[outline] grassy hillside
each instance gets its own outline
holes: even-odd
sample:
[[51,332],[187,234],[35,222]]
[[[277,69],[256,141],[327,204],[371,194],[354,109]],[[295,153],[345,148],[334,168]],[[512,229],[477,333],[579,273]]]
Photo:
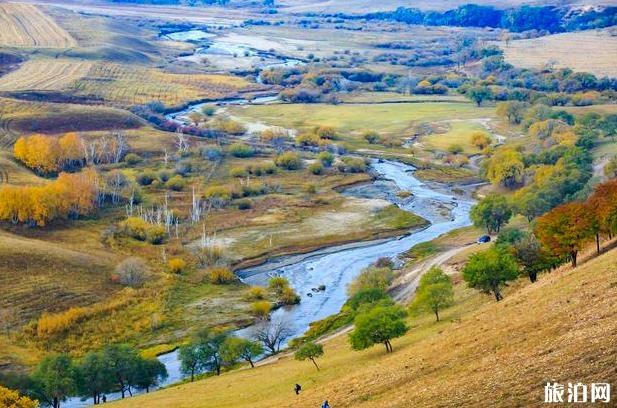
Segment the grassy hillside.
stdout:
[[[276,363],[235,372],[116,403],[113,407],[240,407],[316,407],[326,398],[335,407],[352,406],[479,406],[486,405],[507,407],[538,405],[543,399],[543,384],[549,381],[614,382],[617,378],[614,363],[617,353],[617,321],[614,317],[617,310],[617,251],[613,250],[572,271],[563,271],[545,275],[534,285],[522,280],[507,289],[505,300],[499,303],[457,284],[457,304],[446,312],[442,322],[435,324],[430,316],[411,320],[411,329],[406,336],[394,342],[394,353],[387,355],[381,346],[362,352],[352,352],[344,335],[325,343],[325,356],[320,360],[322,369],[318,373],[310,363],[294,361],[291,356],[283,356]],[[295,382],[303,385],[303,392],[297,397],[292,393]]]

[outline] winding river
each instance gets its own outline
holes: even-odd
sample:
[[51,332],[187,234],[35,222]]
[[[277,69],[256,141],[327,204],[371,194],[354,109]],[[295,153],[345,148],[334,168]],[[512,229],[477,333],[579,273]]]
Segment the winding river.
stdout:
[[[430,224],[427,228],[413,231],[402,237],[335,246],[305,254],[276,258],[262,265],[237,271],[238,276],[247,284],[256,285],[265,285],[271,276],[285,276],[302,299],[298,305],[279,308],[272,313],[272,320],[284,321],[290,332],[288,341],[303,334],[311,323],[338,312],[345,302],[347,285],[358,275],[361,270],[382,257],[395,258],[416,244],[428,241],[452,230],[470,225],[469,212],[473,202],[470,198],[456,194],[446,187],[427,185],[413,176],[414,167],[394,161],[380,161],[372,162],[372,171],[379,177],[375,183],[388,183],[389,190],[385,196],[405,210],[418,214],[428,220]],[[176,350],[158,357],[166,366],[169,376],[162,386],[170,385],[183,379]],[[63,404],[63,407],[75,408],[89,406],[91,400],[82,401],[78,398],[73,398]],[[399,189],[413,192],[413,198],[404,203],[399,202],[394,193]],[[251,337],[255,329],[255,325],[236,331],[237,336]],[[119,398],[118,394],[107,395],[108,401]],[[325,290],[315,292],[311,290],[325,284]]]

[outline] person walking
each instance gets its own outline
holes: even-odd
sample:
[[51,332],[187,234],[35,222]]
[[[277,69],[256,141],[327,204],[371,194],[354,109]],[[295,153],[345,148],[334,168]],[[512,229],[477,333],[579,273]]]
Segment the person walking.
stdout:
[[325,400],[321,406],[321,408],[330,408],[330,406],[327,400]]
[[300,395],[299,394],[301,390],[301,386],[300,385],[296,383],[294,389],[296,395]]

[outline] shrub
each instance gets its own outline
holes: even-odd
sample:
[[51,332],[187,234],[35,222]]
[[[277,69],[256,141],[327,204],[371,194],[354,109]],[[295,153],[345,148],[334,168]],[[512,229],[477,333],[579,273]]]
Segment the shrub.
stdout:
[[113,280],[116,281],[125,286],[138,287],[142,286],[146,281],[148,274],[148,269],[144,260],[137,257],[130,257],[121,262],[116,268]]
[[166,183],[166,187],[171,189],[175,191],[181,191],[185,188],[186,184],[186,181],[180,175],[176,175],[168,180]]
[[185,176],[189,174],[192,170],[192,163],[186,160],[184,160],[179,162],[175,164],[175,170],[176,174],[183,176]]
[[337,137],[337,133],[335,129],[329,126],[320,126],[314,130],[314,132],[319,138],[324,139],[334,139]]
[[283,287],[281,294],[279,295],[279,299],[283,304],[287,305],[291,305],[300,303],[300,297],[293,288],[292,288],[288,286],[284,288]]
[[247,199],[240,199],[242,200],[238,200],[237,205],[239,210],[247,210],[252,208],[252,204],[251,200]]
[[334,161],[334,156],[332,153],[328,152],[320,152],[317,156],[317,160],[319,160],[324,167],[330,167]]
[[376,289],[387,290],[393,279],[393,273],[391,269],[386,267],[379,268],[377,267],[371,266],[364,269],[353,282],[349,285],[348,290],[349,295],[352,296],[362,290],[376,288]]
[[210,117],[213,116],[216,111],[216,108],[212,106],[204,105],[201,110],[201,113],[206,116]]
[[201,149],[201,156],[205,159],[211,161],[216,161],[220,160],[223,156],[223,152],[220,148],[216,147],[206,147]]
[[300,135],[299,135],[295,138],[296,142],[297,143],[301,146],[319,146],[321,142],[321,140],[318,135],[317,135],[313,133],[304,133]]
[[123,229],[125,234],[135,239],[142,241],[146,241],[146,234],[149,224],[144,220],[140,218],[136,217],[130,217],[119,225]]
[[126,155],[124,159],[125,163],[132,166],[137,164],[141,162],[142,160],[142,158],[138,155],[134,153],[130,153]]
[[459,154],[463,152],[463,148],[461,145],[457,144],[453,144],[448,147],[448,152],[450,152],[452,154]]
[[338,166],[339,171],[349,173],[358,173],[365,172],[367,168],[367,164],[365,160],[361,158],[345,157],[341,160],[343,161]]
[[228,150],[231,155],[238,158],[245,158],[252,157],[255,153],[254,149],[250,146],[244,143],[235,143],[230,145]]
[[235,275],[228,267],[212,267],[207,271],[207,275],[210,282],[214,284],[228,284],[233,282],[237,279]]
[[158,174],[158,178],[162,183],[166,183],[171,177],[171,173],[169,171],[165,170],[161,170]]
[[231,177],[242,178],[247,176],[247,172],[244,168],[240,167],[234,167],[232,168],[231,168],[229,173]]
[[173,258],[168,261],[168,266],[169,272],[176,274],[180,274],[181,273],[186,269],[187,265],[186,261],[184,259],[178,258]]
[[283,168],[287,170],[296,170],[302,167],[302,161],[298,153],[292,152],[286,152],[277,156],[275,160],[275,164],[279,167]]
[[216,120],[212,125],[213,128],[222,132],[233,135],[243,135],[247,129],[241,124],[235,121],[228,119],[222,119],[220,120]]
[[313,174],[315,175],[319,175],[323,173],[324,169],[323,165],[319,162],[314,162],[308,166],[308,171]]
[[373,131],[368,131],[364,133],[362,137],[366,141],[370,144],[374,144],[379,143],[379,142],[381,138],[379,134],[377,132]]
[[268,287],[272,290],[279,296],[282,294],[284,288],[289,287],[289,283],[287,279],[285,277],[277,276],[271,278],[268,283]]
[[165,240],[167,235],[164,227],[160,225],[150,225],[146,231],[146,240],[153,245],[157,245],[162,244]]
[[251,286],[244,296],[246,300],[251,301],[263,300],[267,298],[267,293],[266,289],[260,286]]
[[317,188],[315,184],[311,183],[309,183],[304,185],[304,191],[308,194],[314,194],[317,192]]
[[152,172],[146,171],[148,172],[144,172],[137,175],[136,179],[139,184],[143,186],[147,186],[151,184],[153,184],[152,183],[156,177]]
[[265,320],[267,319],[272,309],[271,303],[267,301],[258,301],[250,304],[250,310],[251,314],[260,319]]

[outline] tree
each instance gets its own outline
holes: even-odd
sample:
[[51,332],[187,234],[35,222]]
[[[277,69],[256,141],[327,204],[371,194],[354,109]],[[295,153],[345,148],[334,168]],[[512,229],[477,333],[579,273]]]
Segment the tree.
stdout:
[[492,194],[487,196],[478,203],[471,209],[470,216],[475,226],[486,228],[488,234],[498,233],[503,225],[505,225],[510,219],[512,215],[512,210],[505,197],[496,194]]
[[229,363],[238,359],[242,359],[249,363],[252,368],[254,367],[254,362],[263,352],[263,348],[261,344],[257,342],[242,338],[234,337],[228,337],[223,344],[221,353],[225,362]]
[[476,147],[481,150],[485,149],[487,147],[491,144],[492,141],[489,135],[484,132],[479,132],[478,130],[477,132],[473,132],[471,136],[471,143]]
[[75,369],[74,365],[70,357],[66,354],[57,354],[46,357],[38,366],[33,376],[34,380],[38,384],[41,394],[45,401],[54,408],[60,408],[60,403],[72,395],[77,391]]
[[434,266],[421,277],[412,306],[410,306],[411,310],[427,310],[433,312],[436,317],[436,321],[439,321],[439,311],[453,304],[454,298],[452,279],[447,275],[438,266]]
[[141,358],[133,347],[125,344],[115,344],[106,346],[103,350],[103,354],[106,365],[111,372],[113,379],[113,384],[115,389],[120,390],[122,398],[125,398],[126,391],[132,396],[131,386],[134,385],[135,372],[138,362]]
[[548,270],[558,265],[560,260],[547,252],[533,234],[528,234],[513,244],[513,252],[518,262],[522,267],[523,270],[527,275],[532,283],[536,282],[538,273]]
[[604,174],[609,178],[617,178],[617,156],[612,157],[604,167]]
[[493,184],[498,185],[500,184],[507,188],[512,188],[520,184],[523,180],[523,172],[525,167],[521,153],[511,149],[498,149],[490,160],[487,169],[487,177]]
[[200,349],[196,345],[191,343],[181,346],[179,350],[179,357],[181,364],[180,369],[183,374],[191,376],[191,382],[193,382],[195,374],[200,373]]
[[287,338],[291,335],[291,331],[288,326],[287,323],[282,320],[263,322],[257,329],[254,335],[255,340],[261,342],[266,350],[272,355],[277,354],[280,350],[281,346]]
[[196,344],[199,349],[200,367],[203,369],[216,372],[217,375],[220,375],[223,362],[221,352],[221,348],[228,335],[224,332],[220,331],[213,331],[209,329],[203,329],[196,333]]
[[144,284],[148,275],[148,269],[146,263],[142,258],[134,257],[129,257],[117,265],[115,272],[118,282],[124,285],[134,287],[139,287]]
[[80,395],[93,398],[93,404],[99,404],[101,394],[108,392],[113,388],[113,376],[111,371],[107,365],[104,355],[99,352],[90,352],[84,356],[77,367],[78,381],[78,390]]
[[305,343],[295,352],[294,357],[296,360],[301,361],[310,360],[314,364],[319,372],[319,367],[316,362],[315,359],[324,355],[323,347],[321,344],[317,344],[309,341]]
[[494,247],[486,251],[472,255],[463,270],[463,277],[470,287],[478,289],[485,293],[493,293],[497,301],[502,300],[501,288],[507,281],[514,280],[518,275],[518,266],[515,259],[507,250],[502,247]]
[[161,381],[165,380],[168,376],[167,370],[164,364],[155,358],[148,359],[142,358],[137,361],[137,363],[134,372],[132,381],[136,386],[149,392],[150,387],[158,385]]
[[486,100],[490,100],[493,96],[491,91],[488,87],[484,86],[478,86],[470,88],[465,95],[479,106]]
[[594,217],[594,221],[597,223],[596,234],[603,233],[607,234],[611,239],[617,230],[617,180],[611,180],[607,182],[596,186],[593,194],[589,197],[588,202]]
[[572,266],[576,268],[577,262],[577,254],[594,235],[594,218],[588,207],[584,203],[576,202],[571,202],[557,207],[542,216],[538,218],[535,229],[535,233],[542,244],[548,248],[555,256],[568,256],[572,262]]
[[0,385],[0,407],[19,408],[38,408],[38,403],[26,396],[21,396],[18,392],[4,387]]
[[524,114],[528,107],[527,103],[519,101],[507,101],[505,102],[501,102],[497,104],[496,111],[497,115],[508,120],[511,124],[520,124],[523,119]]
[[406,313],[401,307],[397,305],[391,306],[377,306],[357,315],[354,320],[354,331],[350,333],[349,338],[351,345],[354,350],[362,350],[379,343],[384,344],[387,352],[392,352],[391,340],[405,334],[409,330],[404,320]]
[[391,284],[393,280],[393,274],[392,269],[385,267],[380,268],[373,266],[369,266],[361,271],[361,272],[347,288],[348,295],[351,296],[365,289],[377,288],[385,291]]

